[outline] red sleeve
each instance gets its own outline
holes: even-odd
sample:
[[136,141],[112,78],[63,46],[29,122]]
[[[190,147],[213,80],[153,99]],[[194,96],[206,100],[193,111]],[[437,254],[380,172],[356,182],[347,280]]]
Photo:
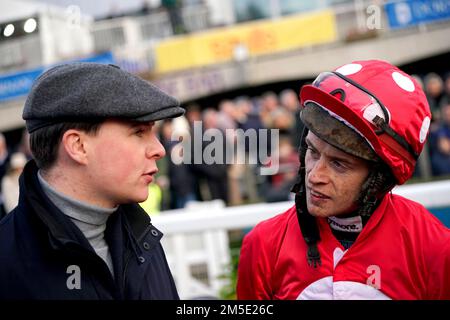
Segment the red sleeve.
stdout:
[[434,260],[430,265],[430,274],[429,289],[431,293],[429,298],[435,300],[450,300],[450,237],[445,237],[447,238],[445,242],[441,244],[439,252],[437,250],[433,259]]
[[243,300],[268,300],[272,298],[271,291],[272,293],[271,282],[271,272],[272,270],[270,262],[269,250],[264,244],[259,226],[256,226],[249,234],[245,236],[241,249],[238,267],[237,294],[237,298]]

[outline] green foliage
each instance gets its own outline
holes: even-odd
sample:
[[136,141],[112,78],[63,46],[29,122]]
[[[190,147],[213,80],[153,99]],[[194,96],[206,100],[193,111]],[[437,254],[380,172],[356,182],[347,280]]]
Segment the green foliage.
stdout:
[[235,248],[235,249],[230,250],[231,256],[231,262],[229,266],[227,266],[226,274],[221,277],[229,280],[229,284],[221,288],[219,295],[220,299],[227,300],[236,300],[237,270],[240,249]]
[[228,279],[228,284],[221,289],[219,295],[220,299],[227,300],[237,300],[236,294],[237,274],[240,250],[242,244],[243,234],[242,230],[238,232],[230,232],[230,252],[231,260],[229,265],[225,267],[226,269],[225,273],[221,277],[221,279]]

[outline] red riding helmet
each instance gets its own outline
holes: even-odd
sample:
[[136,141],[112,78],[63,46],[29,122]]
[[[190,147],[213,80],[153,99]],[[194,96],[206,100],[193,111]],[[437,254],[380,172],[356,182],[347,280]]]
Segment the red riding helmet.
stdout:
[[[370,147],[391,169],[396,179],[398,184],[402,184],[412,176],[417,160],[424,146],[428,134],[431,118],[430,110],[424,92],[414,79],[396,67],[386,62],[377,60],[358,61],[339,67],[333,72],[325,72],[320,74],[312,84],[303,86],[300,93],[300,97],[302,108],[306,108],[310,104],[321,109],[350,128],[366,141]],[[345,139],[341,139],[341,143],[346,144]],[[350,143],[347,148],[351,148]]]

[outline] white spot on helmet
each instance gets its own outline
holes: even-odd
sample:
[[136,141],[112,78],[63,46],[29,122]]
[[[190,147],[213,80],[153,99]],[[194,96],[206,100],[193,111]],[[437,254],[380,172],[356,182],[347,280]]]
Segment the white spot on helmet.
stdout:
[[431,122],[430,118],[428,116],[424,118],[420,131],[419,139],[420,143],[422,143],[424,142],[428,132],[430,126],[430,122]]
[[[376,101],[365,108],[363,112],[363,117],[371,123],[375,125],[373,121],[375,117],[375,116],[379,116],[381,118],[386,121],[385,116],[381,107]],[[389,122],[391,117],[389,110],[386,107],[387,114],[388,112]]]
[[350,75],[358,72],[362,69],[362,65],[360,64],[347,64],[337,69],[336,72],[337,72],[343,75]]
[[392,77],[395,82],[398,86],[404,90],[409,92],[413,92],[415,89],[414,83],[409,77],[405,76],[398,72],[393,72],[392,75]]

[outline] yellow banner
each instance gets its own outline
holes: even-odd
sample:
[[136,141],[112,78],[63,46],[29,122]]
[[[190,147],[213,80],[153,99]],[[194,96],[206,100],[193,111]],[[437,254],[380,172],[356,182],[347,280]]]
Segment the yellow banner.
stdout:
[[312,45],[334,41],[337,37],[334,13],[330,10],[290,16],[281,18],[277,20],[268,20],[237,25],[170,39],[160,42],[155,49],[156,57],[156,71],[161,73],[202,66],[232,60],[235,48],[239,45],[246,47],[250,56],[279,52]]

